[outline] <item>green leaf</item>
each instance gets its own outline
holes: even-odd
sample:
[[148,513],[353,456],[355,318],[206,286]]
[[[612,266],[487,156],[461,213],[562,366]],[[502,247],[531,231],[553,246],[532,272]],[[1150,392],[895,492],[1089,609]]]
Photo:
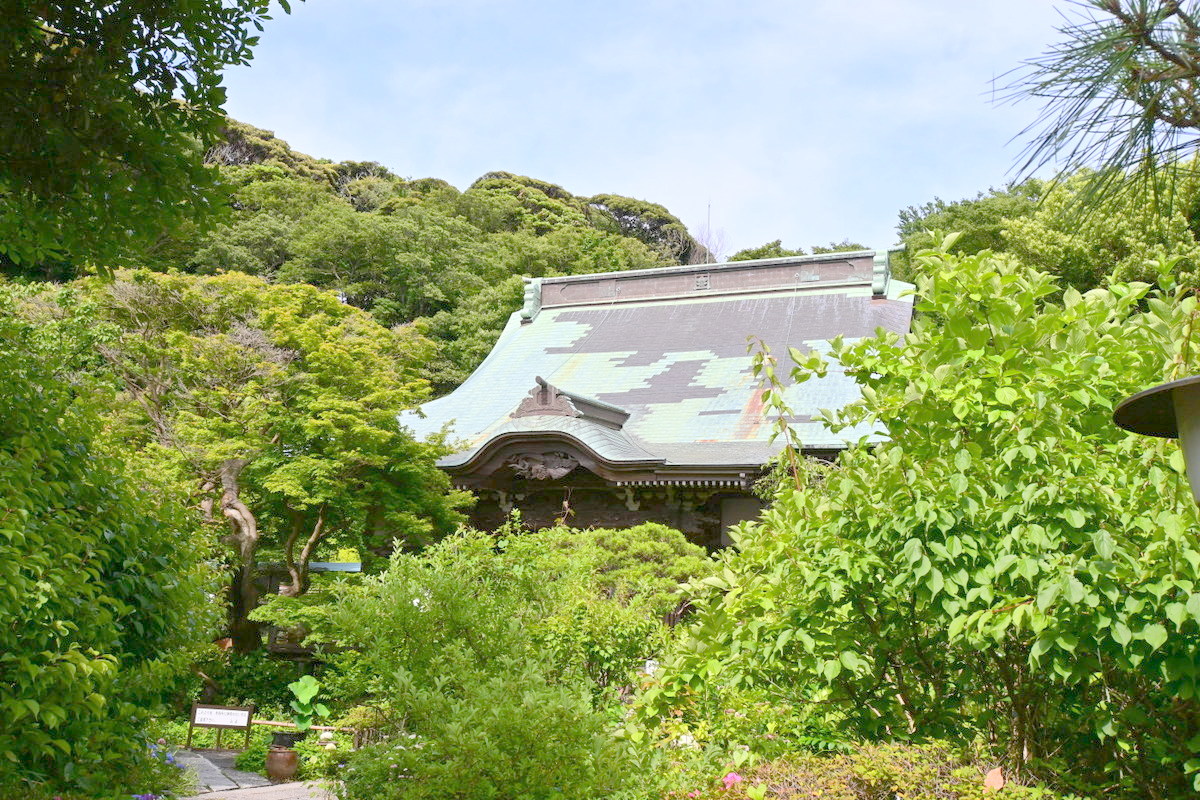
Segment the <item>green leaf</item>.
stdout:
[[1200,593],[1191,593],[1186,604],[1186,609],[1195,621],[1200,622]]
[[1165,643],[1168,637],[1166,629],[1160,624],[1155,623],[1145,626],[1138,635],[1138,637],[1149,644],[1152,650],[1156,650]]
[[1069,652],[1074,653],[1079,641],[1075,635],[1067,633],[1061,633],[1054,639],[1058,647]]
[[1177,602],[1168,603],[1165,609],[1165,613],[1168,619],[1176,625],[1177,630],[1181,627],[1189,615],[1186,607],[1183,603]]
[[1054,643],[1054,638],[1046,635],[1042,635],[1035,640],[1031,648],[1031,657],[1036,661],[1053,647]]
[[1094,533],[1092,538],[1094,547],[1098,556],[1103,559],[1107,560],[1111,560],[1115,552],[1115,543],[1112,537],[1105,531],[1101,530]]

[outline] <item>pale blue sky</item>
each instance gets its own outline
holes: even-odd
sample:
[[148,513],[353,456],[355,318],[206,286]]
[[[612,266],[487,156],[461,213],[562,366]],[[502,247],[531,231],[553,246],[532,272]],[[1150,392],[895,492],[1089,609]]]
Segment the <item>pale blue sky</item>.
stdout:
[[1011,141],[1036,114],[1037,106],[993,104],[991,81],[1056,41],[1062,3],[1045,0],[816,0],[529,2],[478,0],[307,0],[268,24],[251,66],[227,73],[230,115],[275,132],[299,150],[322,158],[380,161],[402,177],[440,177],[463,189],[486,171],[504,170],[558,183],[575,194],[614,193],[662,203],[697,233],[703,230],[711,203],[712,227],[727,252],[781,238],[786,246],[808,246],[849,238],[877,248],[893,244],[898,210],[939,197],[957,199],[1008,181],[1021,144]]

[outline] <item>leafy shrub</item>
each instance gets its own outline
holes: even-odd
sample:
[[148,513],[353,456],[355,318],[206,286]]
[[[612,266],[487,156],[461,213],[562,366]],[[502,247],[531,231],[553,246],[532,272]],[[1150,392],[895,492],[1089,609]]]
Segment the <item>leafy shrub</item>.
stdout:
[[594,710],[586,687],[550,684],[540,663],[503,659],[488,674],[472,667],[469,657],[461,651],[442,662],[445,672],[430,684],[415,681],[411,674],[397,674],[392,696],[406,711],[405,725],[386,741],[354,753],[345,774],[345,797],[378,800],[442,800],[447,797],[475,800],[510,797],[532,800],[610,798],[631,778],[623,748],[609,733],[605,717]]
[[346,719],[385,738],[351,757],[346,776],[348,797],[375,797],[384,785],[408,797],[586,797],[611,796],[640,763],[612,733],[615,710],[603,708],[646,659],[659,655],[670,635],[662,614],[678,605],[679,580],[704,574],[711,568],[705,554],[673,530],[653,525],[645,530],[646,547],[637,546],[638,532],[582,532],[563,529],[529,534],[509,525],[496,536],[471,530],[452,536],[417,554],[396,553],[384,573],[341,585],[319,597],[275,601],[255,613],[265,621],[303,620],[311,643],[326,649],[323,686],[343,703],[358,704]]
[[140,734],[142,722],[160,707],[188,666],[190,641],[203,640],[210,618],[203,593],[206,587],[192,522],[174,488],[137,473],[105,453],[96,410],[88,404],[90,395],[58,376],[62,355],[89,343],[88,332],[50,324],[36,328],[14,315],[14,297],[0,290],[0,487],[0,685],[5,688],[0,697],[0,760],[6,780],[101,792],[125,785],[150,768]]
[[1023,786],[1009,782],[998,792],[984,787],[984,775],[990,766],[981,766],[941,742],[922,745],[889,744],[866,745],[848,754],[795,756],[767,763],[747,773],[745,779],[734,784],[737,791],[720,794],[730,800],[753,796],[755,787],[764,787],[766,797],[782,800],[892,800],[897,797],[909,800],[974,800],[1016,798],[1027,800],[1065,800],[1068,796],[1040,787]]
[[265,773],[265,763],[267,754],[270,748],[269,742],[265,739],[257,739],[236,755],[234,761],[234,765],[237,769],[249,772]]
[[[1115,401],[1188,367],[1197,349],[1197,298],[1189,292],[1120,284],[1086,294],[1060,289],[1050,277],[988,253],[960,259],[932,252],[924,254],[918,318],[911,335],[832,343],[833,359],[861,385],[863,399],[829,420],[838,431],[853,423],[886,432],[888,440],[852,446],[820,480],[795,479],[757,524],[744,525],[720,575],[706,579],[689,636],[660,684],[645,691],[643,701],[665,715],[697,694],[756,687],[834,720],[853,736],[1004,741],[1010,765],[1115,797],[1181,797],[1200,782],[1197,682],[1200,657],[1200,552],[1194,535],[1198,520],[1176,444],[1123,433],[1110,420]],[[810,353],[795,369],[797,381],[825,372],[822,357]]]
[[121,761],[110,765],[106,773],[95,773],[87,788],[65,789],[44,783],[30,783],[17,775],[0,770],[0,798],[21,798],[25,800],[130,800],[131,796],[151,796],[158,798],[189,796],[196,790],[194,775],[176,763],[171,752],[152,748],[145,749],[137,759]]
[[626,685],[635,669],[662,652],[669,635],[661,616],[679,604],[681,580],[703,576],[712,569],[710,560],[678,532],[655,524],[622,531],[576,531],[565,528],[529,533],[509,525],[494,537],[474,530],[453,536],[417,554],[396,554],[386,573],[298,598],[273,598],[253,614],[258,619],[282,625],[302,623],[309,632],[307,643],[327,647],[329,668],[322,677],[331,696],[353,704],[377,695],[379,683],[401,666],[419,676],[432,676],[429,665],[449,643],[462,643],[480,665],[505,655],[520,657],[534,654],[561,678],[588,678],[599,688]]
[[292,696],[286,685],[298,677],[299,666],[295,662],[273,656],[265,650],[257,650],[245,654],[230,652],[223,654],[214,678],[220,686],[220,693],[216,702],[229,705],[253,705],[262,711],[287,708]]
[[299,756],[299,766],[297,777],[303,780],[315,780],[340,776],[344,764],[352,751],[352,742],[349,736],[336,732],[331,739],[323,739],[315,733],[297,743],[295,747]]
[[590,679],[598,691],[629,683],[632,672],[664,649],[668,639],[668,631],[659,618],[647,615],[643,609],[584,595],[580,597],[537,624],[531,631],[535,646],[564,673]]
[[[705,698],[706,702],[695,704],[695,727],[689,730],[694,738],[715,744],[734,756],[733,766],[741,768],[744,760],[737,756],[739,750],[747,753],[751,762],[797,753],[810,752],[848,751],[851,747],[845,733],[830,725],[804,705],[781,702],[769,693],[761,690],[727,690]],[[693,708],[685,708],[680,720],[687,720]]]

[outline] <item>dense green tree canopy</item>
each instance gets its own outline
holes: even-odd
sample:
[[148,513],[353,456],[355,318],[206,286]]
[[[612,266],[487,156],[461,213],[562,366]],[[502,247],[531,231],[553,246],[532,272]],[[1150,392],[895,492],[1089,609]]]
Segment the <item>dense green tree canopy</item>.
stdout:
[[[748,248],[737,252],[728,260],[738,261],[806,255],[804,248],[790,249],[782,247],[782,241],[778,239],[755,248]],[[841,242],[832,242],[827,246],[813,245],[811,254],[816,255],[838,252],[845,252],[869,249],[865,246],[846,239]]]
[[[921,256],[917,321],[910,336],[833,343],[832,357],[861,387],[863,400],[830,418],[835,427],[869,421],[888,438],[852,447],[832,466],[797,472],[759,523],[744,527],[718,575],[708,580],[691,641],[650,701],[686,704],[694,692],[757,686],[784,702],[803,704],[863,736],[969,738],[1001,743],[1020,770],[1072,776],[1087,793],[1182,797],[1200,763],[1188,759],[1195,742],[1200,653],[1200,554],[1194,534],[1198,520],[1176,444],[1125,434],[1110,421],[1114,403],[1149,384],[1195,370],[1197,300],[1189,291],[1119,283],[1083,295],[1006,257],[987,254],[958,258],[928,251]],[[802,357],[794,378],[804,380],[828,369],[819,355]]]
[[387,551],[394,541],[415,545],[450,531],[459,520],[453,509],[460,500],[434,465],[436,446],[415,443],[397,424],[398,414],[424,397],[428,387],[416,373],[432,348],[412,331],[391,331],[331,293],[303,284],[271,284],[240,272],[211,277],[119,271],[113,280],[94,279],[84,285],[99,318],[114,330],[99,350],[120,391],[112,413],[131,450],[142,453],[188,486],[195,504],[214,532],[225,530],[240,577],[233,597],[234,627],[241,647],[254,647],[254,632],[244,617],[256,605],[255,564],[259,548],[270,547],[281,556],[291,576],[286,591],[299,594],[305,586],[308,559],[326,540]]
[[[1083,292],[1111,281],[1156,280],[1157,264],[1168,255],[1176,258],[1171,269],[1180,280],[1190,280],[1200,265],[1200,180],[1194,161],[1154,177],[1153,192],[1170,202],[1151,203],[1142,191],[1119,192],[1106,199],[1086,201],[1094,177],[1085,170],[1052,183],[1035,180],[948,204],[940,199],[901,211],[898,229],[905,247],[894,263],[898,274],[908,280],[917,274],[916,254],[950,231],[960,233],[954,249],[967,254],[988,250],[1016,254],[1022,262],[1060,277],[1065,282]],[[1090,203],[1086,213],[1081,212],[1080,203]]]
[[[439,346],[428,364],[427,376],[443,391],[462,381],[486,354],[521,297],[516,278],[656,267],[678,262],[697,247],[680,222],[661,207],[606,194],[610,207],[540,180],[503,172],[488,173],[462,192],[435,178],[404,180],[375,162],[324,162],[296,152],[270,133],[230,120],[222,143],[209,152],[235,190],[232,219],[203,236],[185,229],[175,241],[161,241],[146,265],[159,269],[179,267],[198,272],[243,271],[277,282],[303,282],[336,291],[349,303],[370,311],[383,325],[403,325],[414,321]],[[622,213],[622,224],[612,214]]]
[[235,0],[221,3],[123,1],[100,4],[73,2],[7,2],[0,6],[0,107],[5,108],[0,135],[0,259],[31,266],[58,261],[111,268],[184,220],[206,220],[220,202],[216,172],[202,162],[206,146],[214,141],[223,121],[221,71],[227,66],[247,63],[268,10],[268,0]]

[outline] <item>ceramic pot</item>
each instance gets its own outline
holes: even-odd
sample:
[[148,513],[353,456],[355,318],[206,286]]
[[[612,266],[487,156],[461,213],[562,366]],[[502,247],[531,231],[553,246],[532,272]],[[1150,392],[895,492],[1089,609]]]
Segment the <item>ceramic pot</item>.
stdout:
[[298,753],[294,750],[278,747],[270,747],[266,757],[266,771],[269,778],[276,782],[286,782],[291,780],[295,777],[298,767]]

